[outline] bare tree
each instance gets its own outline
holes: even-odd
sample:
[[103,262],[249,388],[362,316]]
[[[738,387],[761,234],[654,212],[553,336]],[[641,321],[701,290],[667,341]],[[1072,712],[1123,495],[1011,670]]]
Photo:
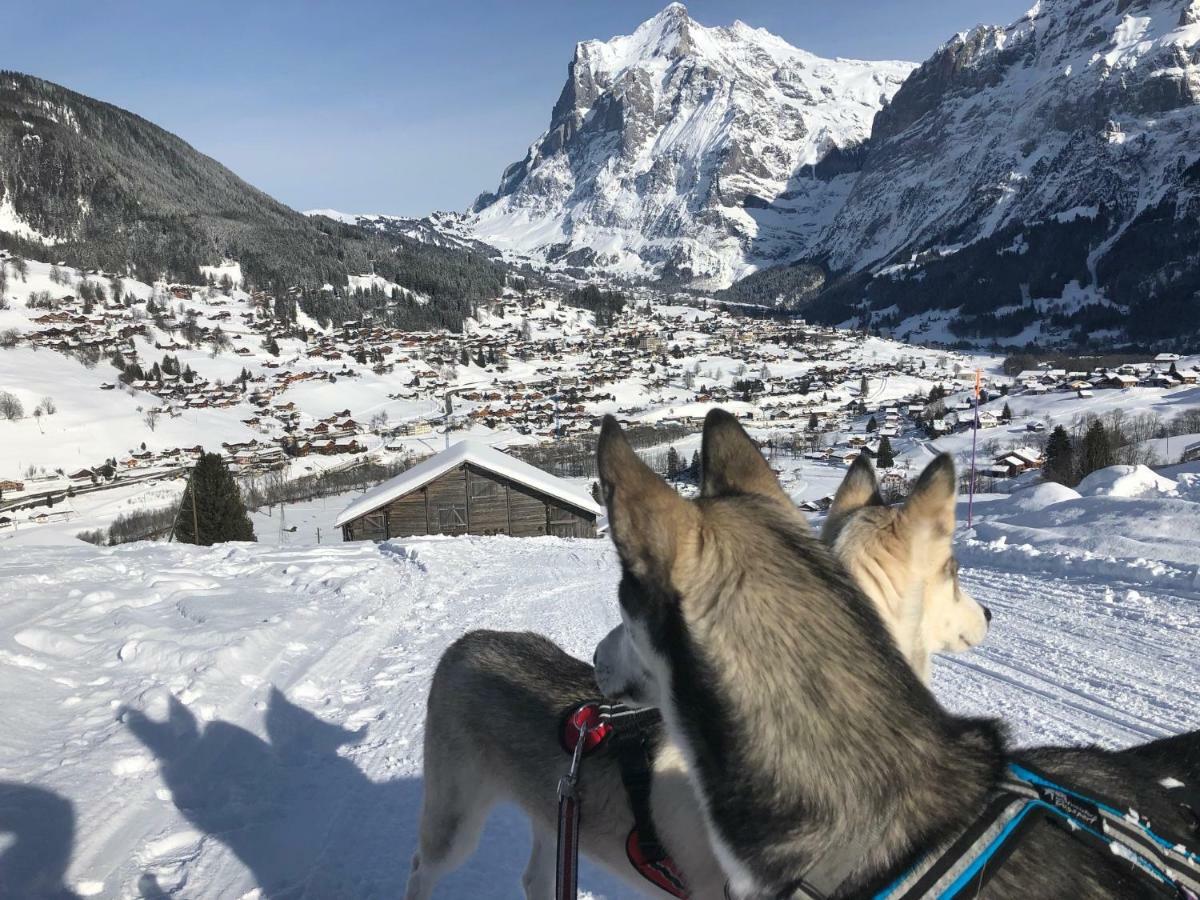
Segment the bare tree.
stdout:
[[144,422],[151,432],[155,432],[160,413],[155,409],[147,410],[143,418]]
[[0,391],[0,417],[9,420],[17,420],[24,417],[24,409],[20,400],[14,395],[5,391]]

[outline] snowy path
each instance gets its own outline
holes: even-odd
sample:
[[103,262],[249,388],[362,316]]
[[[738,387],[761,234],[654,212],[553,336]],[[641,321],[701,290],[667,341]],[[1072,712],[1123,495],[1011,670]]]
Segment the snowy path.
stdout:
[[[0,734],[0,783],[37,786],[71,802],[73,814],[35,836],[37,866],[53,869],[55,844],[70,865],[53,874],[81,896],[128,897],[396,897],[406,877],[420,801],[421,731],[428,678],[443,647],[470,627],[533,628],[584,657],[615,620],[615,557],[607,541],[482,539],[419,539],[380,547],[355,545],[284,549],[239,545],[205,550],[164,545],[0,551],[0,700],[7,726]],[[1128,585],[1104,572],[1010,571],[1020,556],[978,552],[964,557],[967,584],[996,614],[992,635],[979,651],[937,664],[934,685],[945,702],[962,711],[1005,716],[1019,741],[1096,741],[1116,746],[1200,725],[1200,590],[1176,588],[1168,573],[1130,568]],[[444,897],[517,897],[529,836],[520,814],[503,810],[490,824],[478,854],[442,887]],[[62,801],[26,790],[15,794],[0,785],[0,831]],[[627,897],[629,892],[601,873],[586,869],[582,883],[598,896]],[[8,853],[0,889],[21,877]]]

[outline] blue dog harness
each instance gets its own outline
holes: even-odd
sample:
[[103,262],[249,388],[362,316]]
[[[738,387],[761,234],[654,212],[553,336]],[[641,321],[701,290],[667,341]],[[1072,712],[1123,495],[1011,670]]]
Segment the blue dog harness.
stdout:
[[[1157,835],[1146,821],[1131,810],[1126,812],[1062,786],[1029,767],[1010,762],[1007,776],[995,798],[965,832],[945,847],[928,853],[887,887],[874,895],[876,900],[915,900],[920,897],[947,900],[981,887],[1033,823],[1044,818],[1063,824],[1072,835],[1126,861],[1161,888],[1164,896],[1192,900],[1200,900],[1200,853]],[[794,896],[815,898],[820,895],[802,889]]]

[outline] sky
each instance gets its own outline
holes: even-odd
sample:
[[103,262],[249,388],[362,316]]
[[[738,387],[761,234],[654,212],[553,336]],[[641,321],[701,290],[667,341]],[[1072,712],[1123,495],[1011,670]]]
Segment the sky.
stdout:
[[[325,207],[354,212],[424,215],[434,210],[465,209],[479,192],[494,189],[505,166],[519,159],[547,126],[577,41],[629,33],[667,4],[665,0],[439,0],[342,0],[338,2],[120,0],[60,2],[56,0],[0,0],[0,24],[7,36],[0,51],[0,67],[39,76],[136,113],[176,134],[259,188],[298,210]],[[696,0],[687,4],[690,15],[704,25],[726,25],[739,18],[820,56],[923,61],[946,39],[979,23],[1008,24],[1032,5],[1032,0]]]

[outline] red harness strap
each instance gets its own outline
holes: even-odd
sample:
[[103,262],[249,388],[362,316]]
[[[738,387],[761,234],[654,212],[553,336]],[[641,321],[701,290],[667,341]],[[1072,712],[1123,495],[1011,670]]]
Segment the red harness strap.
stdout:
[[641,876],[662,890],[682,900],[687,900],[687,893],[681,873],[659,844],[649,815],[650,759],[644,731],[648,720],[658,721],[657,713],[650,710],[631,710],[620,705],[591,702],[569,710],[564,716],[560,740],[565,751],[572,755],[571,773],[560,784],[557,900],[575,900],[579,833],[579,799],[576,789],[580,759],[607,741],[612,744],[635,817],[635,824],[627,837],[626,849],[628,861]]
[[626,844],[627,856],[632,866],[646,879],[664,891],[682,900],[687,900],[688,896],[682,874],[668,855],[658,859],[649,859],[643,853],[636,825],[629,833]]

